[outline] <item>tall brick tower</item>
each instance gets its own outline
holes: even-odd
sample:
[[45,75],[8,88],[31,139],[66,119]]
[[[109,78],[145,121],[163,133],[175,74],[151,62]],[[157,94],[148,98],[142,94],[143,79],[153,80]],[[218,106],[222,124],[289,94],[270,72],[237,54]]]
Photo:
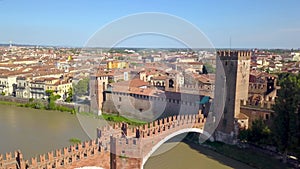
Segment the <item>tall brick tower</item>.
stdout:
[[102,110],[103,102],[105,101],[105,97],[104,92],[106,90],[108,82],[108,76],[106,75],[96,75],[91,77],[90,85],[91,103],[91,108],[93,112],[94,113],[100,115],[102,114]]
[[214,110],[213,114],[217,128],[215,132],[215,138],[216,140],[228,143],[233,144],[235,143],[237,132],[237,118],[240,112],[240,106],[241,100],[248,100],[249,73],[250,75],[250,65],[251,51],[217,51],[217,58],[216,62],[217,66],[216,74],[214,104]]

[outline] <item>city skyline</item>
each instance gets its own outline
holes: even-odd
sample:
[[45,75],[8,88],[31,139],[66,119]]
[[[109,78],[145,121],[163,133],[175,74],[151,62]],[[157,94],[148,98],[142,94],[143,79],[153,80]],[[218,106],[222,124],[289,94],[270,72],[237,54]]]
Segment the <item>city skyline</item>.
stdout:
[[[155,12],[173,15],[183,19],[191,23],[200,29],[208,38],[216,48],[299,48],[300,40],[300,24],[297,22],[300,18],[297,14],[297,6],[299,6],[300,2],[292,0],[288,1],[290,3],[282,3],[279,1],[259,1],[243,2],[234,0],[230,1],[213,1],[215,2],[193,1],[186,2],[160,1],[143,2],[137,1],[120,1],[106,2],[90,1],[87,3],[83,1],[62,2],[58,1],[51,1],[40,3],[34,0],[24,1],[12,1],[2,0],[0,3],[0,16],[3,24],[0,29],[0,43],[7,43],[12,42],[18,44],[47,45],[59,46],[82,47],[93,34],[106,25],[122,17],[138,13],[149,12]],[[121,46],[135,47],[170,47],[165,44],[170,44],[174,47],[181,47],[178,42],[165,38],[149,37],[145,38],[137,38],[138,40],[130,40],[123,42]]]

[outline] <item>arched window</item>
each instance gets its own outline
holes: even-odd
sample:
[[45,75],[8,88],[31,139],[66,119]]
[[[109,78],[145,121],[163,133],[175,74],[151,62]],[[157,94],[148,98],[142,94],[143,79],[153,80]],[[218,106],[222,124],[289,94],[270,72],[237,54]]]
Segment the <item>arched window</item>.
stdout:
[[174,82],[171,78],[169,81],[169,88],[174,88]]

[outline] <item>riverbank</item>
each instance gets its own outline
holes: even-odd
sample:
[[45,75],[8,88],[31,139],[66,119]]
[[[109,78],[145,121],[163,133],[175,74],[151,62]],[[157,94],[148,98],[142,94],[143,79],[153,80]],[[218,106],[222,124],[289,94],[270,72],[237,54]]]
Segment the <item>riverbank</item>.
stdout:
[[47,106],[47,102],[43,100],[36,100],[32,99],[18,98],[6,96],[0,96],[0,105],[10,105],[20,107],[30,108],[34,109],[47,110],[55,111],[68,112],[72,114],[74,114],[78,113],[81,115],[87,116],[98,119],[102,119],[110,122],[121,123],[119,122],[124,122],[132,126],[140,126],[148,123],[143,121],[127,118],[126,117],[114,114],[109,114],[105,113],[101,115],[96,115],[92,113],[82,112],[76,112],[75,108],[69,107],[64,106],[60,104],[55,104],[55,106],[50,108]]
[[213,142],[207,141],[201,144],[199,144],[197,140],[193,139],[185,139],[184,143],[185,142],[191,146],[193,148],[197,150],[200,147],[208,148],[209,149],[233,159],[239,161],[248,165],[255,168],[264,169],[292,169],[293,167],[286,164],[284,164],[278,159],[272,156],[253,150],[249,148],[240,148],[235,145],[229,145],[219,142]]
[[22,104],[23,103],[19,103],[7,101],[0,101],[0,104],[3,105],[11,105],[18,106]]
[[127,123],[132,126],[138,126],[143,125],[148,123],[146,122],[129,118],[122,116],[114,114],[103,113],[102,115],[96,115],[92,113],[82,112],[76,112],[75,107],[66,106],[59,104],[56,103],[54,107],[52,107],[46,106],[49,104],[44,100],[38,100],[22,98],[18,98],[7,96],[0,96],[0,104],[5,105],[12,105],[20,107],[33,108],[33,109],[50,110],[66,112],[71,112],[69,113],[74,114],[78,113],[81,115],[102,119],[107,121],[119,123],[119,122],[123,122]]
[[92,113],[82,112],[77,113],[84,116],[88,116],[96,119],[101,119],[111,122],[119,123],[124,122],[128,124],[128,125],[135,126],[139,126],[147,124],[147,122],[134,119],[123,117],[125,116],[121,116],[116,114],[112,114],[104,113],[101,115],[96,115]]
[[55,104],[54,107],[52,107],[48,106],[48,102],[44,100],[38,100],[22,98],[18,98],[9,96],[0,96],[0,104],[3,105],[14,105],[14,106],[30,108],[36,109],[47,110],[51,110],[65,112],[70,112],[71,114],[75,114],[75,110],[74,107],[66,106],[59,104]]

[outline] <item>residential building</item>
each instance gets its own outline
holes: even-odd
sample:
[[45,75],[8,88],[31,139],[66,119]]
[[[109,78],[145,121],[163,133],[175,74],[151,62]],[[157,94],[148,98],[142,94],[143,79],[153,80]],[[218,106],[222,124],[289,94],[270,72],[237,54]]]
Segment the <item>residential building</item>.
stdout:
[[2,76],[0,76],[0,93],[2,93],[7,96],[11,96],[15,94],[13,93],[15,88],[16,88],[16,76],[4,75]]
[[16,89],[15,93],[16,91],[16,97],[23,98],[30,98],[30,84],[29,79],[23,76],[19,76],[18,78],[17,76],[16,83],[17,85]]

